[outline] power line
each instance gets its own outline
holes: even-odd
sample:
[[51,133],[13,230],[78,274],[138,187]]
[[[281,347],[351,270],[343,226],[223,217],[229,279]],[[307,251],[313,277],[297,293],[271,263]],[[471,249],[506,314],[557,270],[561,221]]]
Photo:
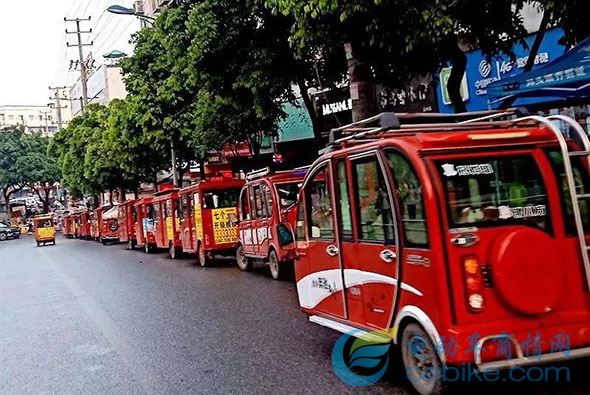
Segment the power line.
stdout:
[[81,0],[80,2],[79,0],[78,7],[77,6],[76,11],[71,15],[78,15],[79,12],[84,2],[83,0]]
[[121,36],[124,32],[128,31],[128,30],[131,25],[136,20],[132,19],[131,19],[128,24],[124,26],[122,30],[118,31],[115,29],[112,30],[110,35],[105,39],[103,40],[101,45],[97,47],[97,52],[100,52],[104,49],[110,45],[113,45],[114,41],[109,41],[117,32],[117,36]]

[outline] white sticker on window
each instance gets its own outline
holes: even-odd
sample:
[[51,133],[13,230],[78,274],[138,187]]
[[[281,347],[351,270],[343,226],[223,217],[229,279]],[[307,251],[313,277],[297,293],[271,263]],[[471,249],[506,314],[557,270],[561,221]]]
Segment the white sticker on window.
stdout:
[[501,219],[519,219],[537,217],[542,217],[546,215],[546,205],[538,205],[536,206],[516,207],[512,208],[507,206],[498,206],[500,220]]
[[492,165],[488,163],[488,164],[463,165],[457,166],[453,164],[443,164],[442,167],[445,177],[465,176],[486,175],[493,174],[494,170]]

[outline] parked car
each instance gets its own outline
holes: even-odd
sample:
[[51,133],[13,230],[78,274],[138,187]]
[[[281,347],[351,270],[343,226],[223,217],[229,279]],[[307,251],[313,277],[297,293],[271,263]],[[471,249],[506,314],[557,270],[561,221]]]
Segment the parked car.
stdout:
[[[571,134],[563,134],[555,123],[558,117],[532,117],[494,122],[493,115],[456,124],[447,119],[439,124],[429,124],[433,116],[416,114],[384,115],[334,131],[333,145],[311,167],[302,187],[296,228],[298,258],[295,267],[299,304],[313,322],[354,336],[373,335],[400,347],[403,364],[413,386],[421,395],[441,392],[443,367],[470,364],[481,372],[590,356],[590,259],[587,252],[590,241],[590,142],[581,127],[570,118],[562,117]],[[567,348],[555,350],[554,339],[566,336]],[[538,339],[534,354],[526,340]],[[508,353],[497,353],[503,341]]]
[[6,225],[5,223],[0,223],[0,241],[4,241],[8,239],[15,239],[19,238],[21,234],[21,230],[19,226]]
[[295,224],[298,194],[306,172],[305,168],[288,171],[273,172],[267,169],[254,172],[250,173],[246,176],[247,182],[240,194],[239,206],[239,243],[237,251],[237,264],[240,269],[246,271],[251,270],[254,261],[263,262],[269,266],[271,274],[274,279],[284,279],[292,270],[292,266],[295,255],[295,244],[293,231]]
[[167,249],[171,258],[175,259],[182,253],[182,244],[179,231],[180,227],[178,220],[178,209],[179,189],[170,189],[159,192],[155,194],[152,202],[152,206],[154,210],[154,227],[155,249]]
[[99,240],[103,245],[110,243],[119,243],[119,221],[118,219],[119,209],[118,205],[112,206],[114,207],[107,208],[100,212],[99,216],[101,221],[98,234]]
[[136,199],[132,199],[124,202],[118,206],[118,218],[119,224],[118,228],[119,232],[119,241],[122,243],[127,243],[129,251],[135,248],[136,242],[135,225],[136,219],[135,204],[137,201]]
[[179,232],[178,238],[182,243],[182,251],[186,253],[197,254],[198,261],[202,267],[207,266],[219,257],[235,257],[238,242],[237,207],[239,194],[245,182],[243,179],[234,178],[232,174],[222,174],[182,189],[179,193],[180,198],[178,214],[180,226],[172,228]]

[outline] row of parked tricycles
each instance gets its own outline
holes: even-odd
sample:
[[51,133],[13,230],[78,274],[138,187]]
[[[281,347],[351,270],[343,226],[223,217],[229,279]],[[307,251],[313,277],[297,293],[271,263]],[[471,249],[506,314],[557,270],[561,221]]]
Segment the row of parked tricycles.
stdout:
[[[191,186],[181,189],[167,189],[136,199],[128,200],[113,206],[104,206],[91,211],[87,210],[66,215],[64,219],[64,233],[65,237],[99,241],[104,244],[113,243],[126,243],[129,249],[140,248],[149,254],[158,250],[167,250],[171,258],[175,259],[184,254],[194,254],[200,266],[208,266],[217,259],[237,258],[239,267],[243,270],[249,270],[255,261],[269,263],[271,273],[274,279],[284,278],[292,271],[291,267],[295,254],[293,231],[298,192],[306,172],[304,168],[291,171],[272,172],[268,168],[247,175],[245,180],[236,177],[230,172],[223,172]],[[238,215],[238,201],[241,205],[240,219]]]
[[[358,337],[369,336],[374,341],[400,346],[402,363],[414,388],[423,395],[442,392],[446,368],[459,365],[487,372],[590,356],[590,138],[578,123],[564,116],[518,116],[518,112],[509,110],[476,114],[392,114],[388,113],[332,131],[331,144],[310,168],[277,173],[266,170],[249,174],[244,181],[228,174],[203,181],[187,188],[166,190],[112,208],[113,216],[103,220],[101,236],[144,248],[146,252],[167,248],[172,259],[183,253],[194,253],[203,267],[221,255],[236,257],[239,268],[247,271],[256,260],[269,263],[273,278],[283,278],[293,260],[300,306],[315,323]],[[66,221],[66,233],[80,225],[79,213]],[[351,365],[350,353],[341,358]]]

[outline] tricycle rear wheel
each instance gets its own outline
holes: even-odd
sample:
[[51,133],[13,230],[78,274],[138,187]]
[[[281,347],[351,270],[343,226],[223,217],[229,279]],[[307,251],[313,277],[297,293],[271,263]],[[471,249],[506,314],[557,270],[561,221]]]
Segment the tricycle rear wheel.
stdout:
[[252,268],[252,260],[245,255],[244,251],[243,246],[240,245],[237,250],[236,255],[236,259],[238,268],[243,271],[250,271]]
[[181,253],[181,251],[175,246],[173,242],[170,242],[169,247],[169,254],[170,258],[174,260],[178,258]]
[[204,249],[203,243],[199,243],[198,252],[198,260],[201,267],[206,267],[210,266],[211,262],[211,259],[207,257],[207,256]]

